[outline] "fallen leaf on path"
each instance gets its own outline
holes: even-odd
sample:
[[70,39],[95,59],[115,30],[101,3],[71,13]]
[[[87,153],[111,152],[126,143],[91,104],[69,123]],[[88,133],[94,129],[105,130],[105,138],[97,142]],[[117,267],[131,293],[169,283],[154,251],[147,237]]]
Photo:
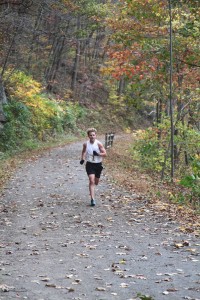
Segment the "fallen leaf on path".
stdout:
[[45,278],[41,279],[41,281],[47,282],[50,281],[50,278]]
[[96,275],[94,275],[94,279],[97,280],[102,280],[102,278]]
[[192,248],[194,249],[189,249],[185,250],[188,251],[192,253],[195,253],[196,251],[196,249]]
[[142,260],[147,260],[148,258],[144,255],[139,259]]
[[41,283],[37,280],[32,280],[31,282],[39,284]]
[[66,289],[69,291],[67,292],[74,292],[76,290],[74,288],[70,287]]
[[173,281],[171,278],[165,278],[162,280],[168,282]]
[[48,283],[44,286],[49,287],[56,288],[56,285],[52,283]]
[[76,279],[71,283],[75,285],[80,283],[82,280],[80,279]]
[[164,291],[163,293],[164,295],[168,295],[170,293],[168,291]]
[[89,255],[84,253],[79,253],[81,254],[76,254],[77,256],[82,257],[89,257]]
[[126,260],[124,259],[123,259],[119,261],[119,264],[126,264]]
[[9,291],[14,289],[14,287],[13,286],[9,286],[4,284],[2,285],[0,285],[0,290],[3,292],[9,292]]
[[123,252],[120,252],[116,253],[116,255],[127,255],[127,253]]
[[175,288],[174,288],[170,288],[166,290],[169,292],[175,292],[179,290]]
[[185,246],[189,246],[189,242],[187,241],[185,241],[181,243],[175,243],[174,246],[179,249],[180,248],[184,247]]
[[106,291],[106,289],[102,287],[97,287],[96,290],[99,291]]
[[141,274],[137,275],[136,276],[137,279],[146,280],[147,278],[143,275],[142,274],[140,275]]
[[129,285],[125,283],[121,283],[120,286],[120,287],[125,288],[127,288]]
[[88,244],[84,245],[85,247],[91,250],[95,250],[97,247],[97,245],[91,245]]
[[165,273],[164,275],[169,276],[173,276],[178,274],[176,273]]
[[75,275],[71,274],[68,274],[70,275],[66,275],[65,278],[69,279],[73,277]]

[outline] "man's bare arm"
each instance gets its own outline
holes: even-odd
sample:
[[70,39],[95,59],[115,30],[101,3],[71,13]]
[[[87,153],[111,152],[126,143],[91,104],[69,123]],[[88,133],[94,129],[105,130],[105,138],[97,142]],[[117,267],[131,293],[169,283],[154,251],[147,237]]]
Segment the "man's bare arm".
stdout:
[[100,152],[100,156],[102,157],[106,157],[107,155],[106,151],[103,145],[102,144],[98,144]]
[[84,142],[81,156],[81,160],[85,160],[86,150],[86,142],[85,144]]

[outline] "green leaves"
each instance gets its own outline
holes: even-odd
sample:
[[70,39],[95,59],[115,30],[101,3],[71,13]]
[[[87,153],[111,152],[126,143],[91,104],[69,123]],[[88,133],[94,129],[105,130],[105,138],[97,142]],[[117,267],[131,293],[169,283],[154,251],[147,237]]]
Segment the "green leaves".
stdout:
[[184,185],[183,186],[191,188],[194,184],[196,180],[196,177],[193,173],[192,175],[186,176],[180,181],[180,184]]
[[189,196],[190,201],[191,201],[195,198],[196,199],[200,199],[200,160],[196,154],[196,157],[192,158],[193,161],[191,167],[192,165],[192,174],[184,176],[180,181],[180,184],[187,188],[188,188],[191,190],[191,194]]
[[139,299],[144,300],[154,300],[154,298],[152,298],[152,297],[148,295],[144,295],[140,293],[139,294],[138,292],[137,297],[139,297]]

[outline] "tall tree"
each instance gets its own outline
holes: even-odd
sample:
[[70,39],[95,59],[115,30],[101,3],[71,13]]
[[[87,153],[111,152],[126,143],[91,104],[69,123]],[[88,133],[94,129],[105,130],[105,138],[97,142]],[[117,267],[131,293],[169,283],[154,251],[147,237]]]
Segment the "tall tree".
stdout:
[[[105,36],[104,34],[105,28],[103,21],[107,13],[105,1],[91,0],[64,0],[58,1],[52,0],[34,1],[23,0],[19,1],[5,1],[0,4],[0,48],[1,50],[0,65],[2,76],[6,70],[20,69],[33,75],[37,80],[41,80],[47,86],[47,90],[55,93],[59,93],[63,96],[67,90],[73,89],[79,101],[81,97],[85,97],[83,90],[87,93],[93,90],[93,70],[98,77],[98,68],[96,68],[101,58],[102,52],[98,49],[103,49]],[[77,28],[77,20],[79,20],[80,26]],[[88,82],[82,79],[88,77]],[[93,97],[92,92],[89,96]]]
[[[170,17],[168,0],[162,1],[157,0],[153,1],[131,0],[124,1],[120,0],[116,6],[112,17],[108,19],[108,25],[112,32],[110,47],[108,51],[109,59],[106,64],[102,69],[102,73],[113,80],[110,82],[118,81],[121,87],[122,78],[125,81],[123,97],[118,97],[119,101],[123,100],[129,107],[134,107],[144,110],[149,107],[149,109],[156,109],[157,121],[162,123],[162,116],[172,114],[172,105],[174,105],[174,110],[175,120],[171,122],[172,134],[180,135],[178,128],[178,120],[190,120],[189,113],[190,109],[198,110],[197,100],[199,92],[199,46],[200,24],[198,16],[200,12],[199,4],[195,1],[171,1],[171,23],[173,31],[171,36],[173,44],[173,58],[170,66],[169,31],[169,25]],[[171,140],[172,147],[176,152],[176,159],[180,153],[181,148],[177,143],[175,149]],[[170,80],[174,83],[169,90]],[[174,70],[170,77],[170,68]],[[163,132],[159,130],[159,138]],[[174,103],[170,103],[170,97]],[[197,129],[197,124],[193,124]]]

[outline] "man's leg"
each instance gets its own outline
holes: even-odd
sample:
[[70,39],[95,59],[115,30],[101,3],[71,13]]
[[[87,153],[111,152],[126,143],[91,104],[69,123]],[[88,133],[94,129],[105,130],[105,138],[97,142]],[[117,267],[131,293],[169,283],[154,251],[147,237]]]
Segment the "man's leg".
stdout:
[[95,177],[95,185],[98,185],[99,183],[100,178]]
[[95,185],[98,185],[99,183],[100,178],[102,170],[102,166],[98,166],[95,173]]
[[91,199],[94,199],[94,191],[96,182],[95,181],[95,174],[90,174],[89,177],[89,188]]

